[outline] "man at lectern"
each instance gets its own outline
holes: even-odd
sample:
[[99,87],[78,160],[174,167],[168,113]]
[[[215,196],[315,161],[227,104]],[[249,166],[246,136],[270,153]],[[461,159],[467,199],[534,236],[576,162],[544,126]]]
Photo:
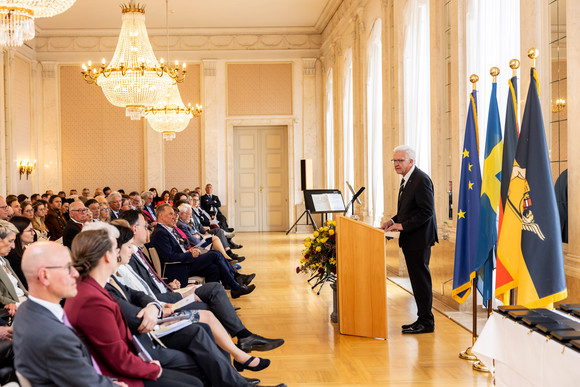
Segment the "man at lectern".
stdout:
[[434,196],[433,183],[428,175],[415,166],[416,151],[411,147],[406,145],[400,145],[394,149],[392,162],[394,166],[396,173],[402,176],[398,197],[397,214],[383,224],[381,228],[386,231],[400,231],[399,244],[404,254],[414,296],[418,310],[418,318],[413,324],[406,324],[402,326],[402,334],[412,334],[429,333],[434,331],[434,318],[432,312],[432,284],[429,266],[431,247],[438,241],[436,219],[434,205]]

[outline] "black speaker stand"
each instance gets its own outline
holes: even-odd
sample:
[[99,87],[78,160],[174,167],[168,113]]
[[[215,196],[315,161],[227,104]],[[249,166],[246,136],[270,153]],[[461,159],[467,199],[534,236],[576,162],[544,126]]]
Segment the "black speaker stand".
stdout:
[[305,209],[298,219],[286,233],[287,236],[296,226],[297,226],[304,215],[307,215],[306,221],[305,225],[309,225],[308,220],[309,218],[312,223],[313,229],[316,230],[318,228],[314,220],[310,211],[311,210]]

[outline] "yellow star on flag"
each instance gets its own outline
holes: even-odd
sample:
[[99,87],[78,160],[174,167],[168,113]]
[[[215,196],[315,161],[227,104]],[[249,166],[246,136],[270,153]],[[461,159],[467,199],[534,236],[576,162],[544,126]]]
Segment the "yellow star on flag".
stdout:
[[462,219],[461,218],[465,219],[465,214],[467,213],[461,210],[459,210],[458,217],[458,219]]
[[468,169],[471,173],[471,169],[473,165],[472,164],[468,164]]
[[473,186],[474,182],[473,184],[470,180],[468,184],[469,185],[468,188],[470,190],[474,189],[473,188]]
[[466,148],[463,153],[463,158],[469,157],[469,152]]

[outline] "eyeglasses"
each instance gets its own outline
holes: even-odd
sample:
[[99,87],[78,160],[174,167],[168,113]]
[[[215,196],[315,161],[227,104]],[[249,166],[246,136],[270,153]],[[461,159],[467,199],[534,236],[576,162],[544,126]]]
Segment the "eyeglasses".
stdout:
[[88,209],[84,208],[86,209],[71,210],[69,211],[74,212],[88,212]]
[[402,163],[406,161],[406,159],[393,159],[390,161],[394,164],[398,164]]
[[0,206],[0,209],[6,210],[8,207],[8,205],[4,205],[6,206]]
[[74,266],[71,262],[70,262],[65,265],[55,266],[46,266],[43,268],[48,269],[67,269],[69,275],[70,275]]

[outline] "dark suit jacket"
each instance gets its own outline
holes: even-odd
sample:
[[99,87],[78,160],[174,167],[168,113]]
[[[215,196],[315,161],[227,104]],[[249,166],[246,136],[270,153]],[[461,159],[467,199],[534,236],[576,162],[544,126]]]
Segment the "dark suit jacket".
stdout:
[[71,248],[72,242],[75,236],[79,233],[80,233],[82,229],[80,225],[72,220],[70,220],[66,225],[62,235],[63,237],[63,245],[69,248]]
[[118,215],[115,215],[114,211],[111,208],[110,211],[110,216],[111,220],[113,220],[117,219],[121,216],[122,212],[121,210],[118,211]]
[[13,271],[26,289],[28,289],[28,285],[25,277],[22,271],[21,267],[22,257],[18,255],[15,249],[12,249],[8,255],[4,258],[10,263],[10,265]]
[[[212,194],[211,197],[207,194],[201,196],[200,201],[201,208],[202,208],[211,215],[214,216],[219,212],[219,207],[221,207],[221,203],[218,196]],[[212,212],[212,208],[213,206],[214,210]]]
[[192,212],[193,217],[197,219],[200,224],[205,227],[210,227],[211,221],[203,212],[198,209],[193,209]]
[[49,310],[33,301],[27,300],[19,307],[14,326],[14,341],[15,365],[19,372],[31,381],[33,386],[68,386],[72,387],[81,386],[113,386],[112,382],[108,377],[98,374],[93,367],[89,352],[87,348],[73,330],[67,327]]
[[67,221],[61,213],[56,211],[52,209],[49,209],[45,218],[45,224],[48,230],[50,240],[56,240],[61,237],[67,222]]
[[193,234],[199,234],[197,230],[192,227],[184,222],[180,220],[178,220],[177,227],[186,235],[189,242],[192,246],[195,246],[201,242],[201,238]]
[[399,240],[399,246],[408,250],[421,250],[433,245],[438,241],[437,228],[434,204],[434,195],[433,184],[429,176],[416,167],[406,184],[398,204],[398,209],[397,214],[393,218],[394,223],[401,223],[403,227]]
[[169,303],[174,303],[182,299],[181,294],[171,291],[173,290],[168,289],[168,291],[164,293],[160,291],[152,277],[154,274],[150,272],[150,268],[146,267],[144,263],[142,263],[140,259],[134,255],[130,258],[129,264],[138,275],[144,280],[154,293],[158,300]]
[[183,252],[178,242],[175,238],[166,228],[161,225],[155,226],[155,228],[150,237],[150,246],[155,248],[162,262],[176,262],[191,263],[194,258],[190,252]]
[[[117,300],[126,319],[127,325],[133,334],[138,334],[138,328],[142,322],[142,318],[137,318],[136,316],[142,308],[146,307],[149,303],[157,303],[157,301],[141,291],[134,290],[122,284],[112,276],[105,288],[112,297]],[[111,285],[111,281],[115,281],[116,285],[122,290],[122,294],[117,287]]]
[[77,288],[78,292],[77,297],[66,299],[65,310],[69,320],[81,338],[87,345],[100,367],[104,375],[118,378],[131,386],[143,386],[141,379],[156,380],[160,368],[155,364],[143,362],[134,352],[131,333],[118,303],[110,296],[106,290],[90,277],[86,277],[78,282]]

